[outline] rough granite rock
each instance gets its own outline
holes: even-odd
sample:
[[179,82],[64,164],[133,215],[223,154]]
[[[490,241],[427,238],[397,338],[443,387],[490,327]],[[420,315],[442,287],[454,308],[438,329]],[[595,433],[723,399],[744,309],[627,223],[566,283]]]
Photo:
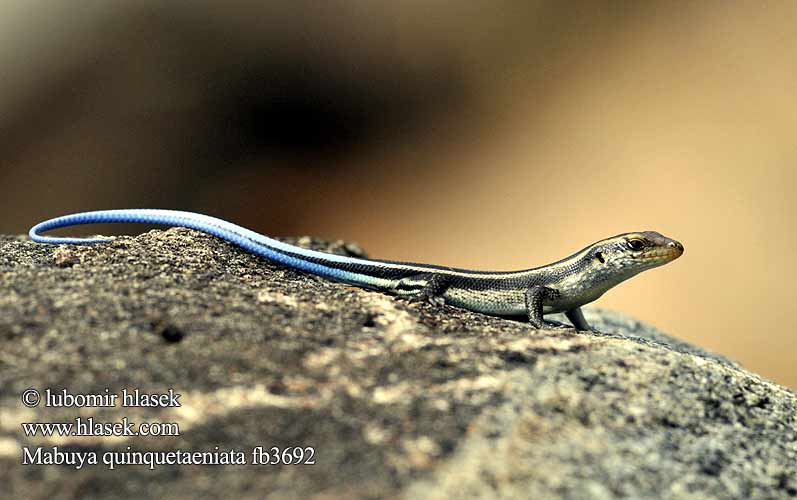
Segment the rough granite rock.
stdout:
[[[196,498],[200,497],[261,498],[269,493],[275,498],[547,498],[587,499],[632,498],[787,498],[797,496],[797,396],[725,359],[676,340],[632,319],[597,309],[588,310],[588,319],[605,333],[577,333],[572,330],[535,331],[527,324],[424,303],[411,303],[278,267],[207,235],[183,228],[121,238],[105,246],[57,247],[34,244],[21,237],[0,238],[0,484],[11,498]],[[103,465],[23,465],[22,447],[47,451],[57,446],[61,452],[202,451],[250,451],[255,447],[314,447],[316,465],[159,465],[119,465],[111,472]],[[92,394],[119,393],[126,388],[154,394],[172,388],[180,395],[180,408],[26,408],[19,397],[29,387]],[[21,422],[70,422],[79,416],[109,423],[123,419],[179,423],[179,437],[23,437]],[[298,243],[345,254],[357,248],[302,239]]]

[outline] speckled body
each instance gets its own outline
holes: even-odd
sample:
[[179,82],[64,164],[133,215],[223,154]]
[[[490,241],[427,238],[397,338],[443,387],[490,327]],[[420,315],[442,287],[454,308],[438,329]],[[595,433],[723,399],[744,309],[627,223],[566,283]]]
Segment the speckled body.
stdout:
[[[442,294],[446,303],[491,315],[516,316],[527,314],[526,291],[535,286],[542,286],[558,292],[543,300],[543,314],[549,314],[569,311],[596,300],[611,288],[644,270],[661,265],[679,256],[683,250],[681,244],[653,232],[628,233],[595,243],[560,261],[544,266],[516,272],[479,272],[440,268],[435,268],[435,272],[450,276],[448,286]],[[641,234],[655,245],[644,252],[631,252],[625,247],[628,236]],[[424,270],[421,265],[412,271],[416,274]],[[596,257],[599,252],[603,256],[603,262]],[[401,294],[401,286],[397,292]]]
[[588,252],[583,251],[566,259],[546,266],[513,273],[474,274],[466,276],[455,276],[443,295],[447,303],[487,314],[503,316],[523,316],[527,314],[526,291],[533,286],[544,286],[557,291],[559,295],[546,299],[543,303],[543,314],[564,312],[581,306],[597,299],[622,280],[603,275],[600,269],[592,263]]

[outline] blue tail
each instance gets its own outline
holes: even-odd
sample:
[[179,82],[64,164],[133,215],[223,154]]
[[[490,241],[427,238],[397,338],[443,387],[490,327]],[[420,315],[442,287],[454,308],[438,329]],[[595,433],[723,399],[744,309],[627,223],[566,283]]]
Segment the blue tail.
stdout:
[[[113,237],[94,237],[84,238],[43,236],[39,233],[55,229],[77,225],[101,223],[141,223],[185,227],[205,232],[223,239],[271,261],[302,271],[341,281],[379,289],[390,288],[395,280],[374,276],[384,264],[377,265],[369,260],[336,255],[307,249],[281,242],[224,220],[192,212],[155,209],[120,209],[85,212],[58,217],[39,223],[30,229],[29,236],[34,242],[52,244],[93,244],[111,241]],[[339,268],[335,265],[356,268],[359,272]]]

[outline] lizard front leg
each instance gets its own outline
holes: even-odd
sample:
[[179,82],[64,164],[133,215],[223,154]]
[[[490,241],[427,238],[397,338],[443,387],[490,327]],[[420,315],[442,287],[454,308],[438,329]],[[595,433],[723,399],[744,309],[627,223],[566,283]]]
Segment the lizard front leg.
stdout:
[[582,331],[590,331],[592,330],[588,323],[585,319],[583,315],[582,311],[580,307],[576,307],[565,312],[565,314],[568,319],[577,330]]
[[539,285],[535,285],[528,288],[525,294],[526,310],[529,322],[534,328],[539,329],[555,327],[557,326],[544,321],[543,316],[543,307],[546,300],[554,299],[558,297],[559,293],[557,290],[547,287]]

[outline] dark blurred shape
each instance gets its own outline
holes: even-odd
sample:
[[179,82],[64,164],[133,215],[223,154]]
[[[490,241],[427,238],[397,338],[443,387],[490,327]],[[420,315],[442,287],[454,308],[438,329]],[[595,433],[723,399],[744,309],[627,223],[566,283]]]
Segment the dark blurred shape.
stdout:
[[210,124],[216,125],[208,130],[207,142],[228,160],[241,160],[237,155],[259,155],[264,154],[309,157],[343,154],[350,150],[366,147],[376,139],[389,139],[391,134],[402,133],[433,117],[435,113],[447,110],[463,97],[462,81],[457,79],[452,70],[438,73],[438,78],[428,80],[403,73],[402,69],[388,64],[385,68],[390,77],[383,83],[348,73],[337,73],[324,68],[324,62],[301,59],[294,61],[273,61],[260,67],[249,68],[214,97],[210,111]]

